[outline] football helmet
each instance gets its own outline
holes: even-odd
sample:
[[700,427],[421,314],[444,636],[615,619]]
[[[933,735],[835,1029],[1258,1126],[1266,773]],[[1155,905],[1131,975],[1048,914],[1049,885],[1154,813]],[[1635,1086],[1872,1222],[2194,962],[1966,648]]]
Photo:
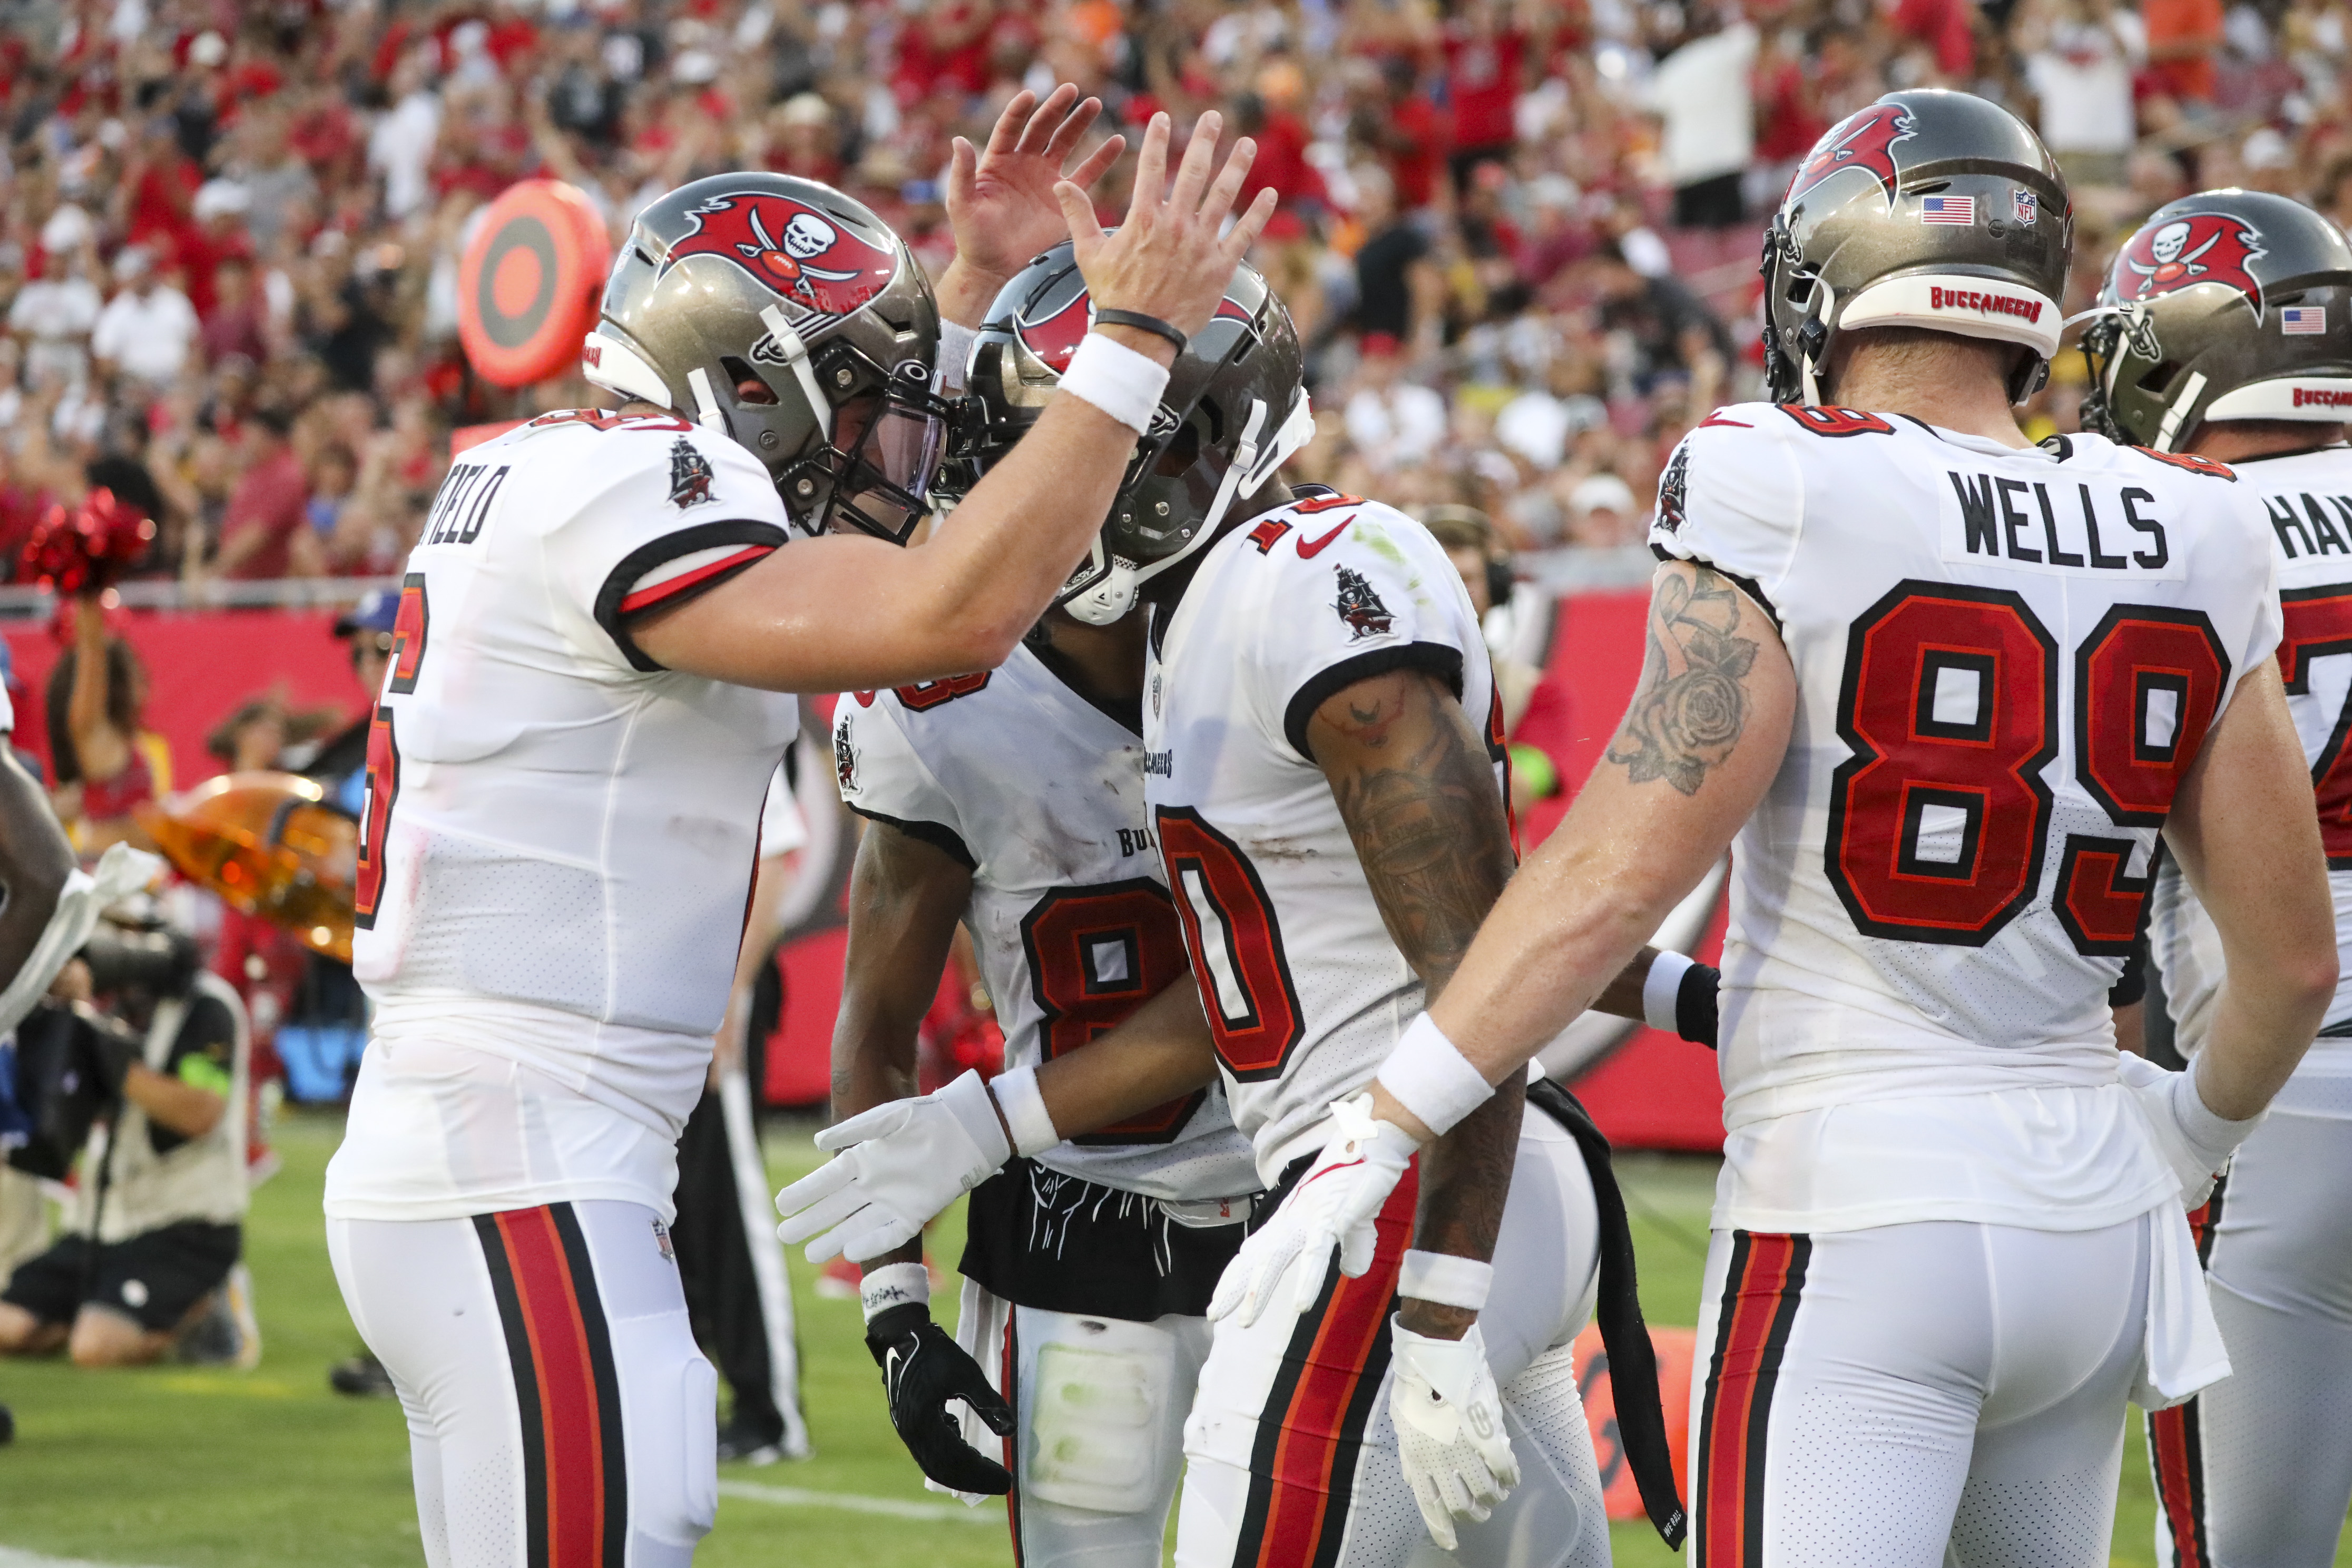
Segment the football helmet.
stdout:
[[2073,214],[2062,174],[2036,134],[2011,112],[1979,97],[1949,89],[1915,89],[1887,94],[1828,131],[1801,165],[1765,235],[1762,270],[1766,312],[1764,348],[1769,395],[1774,402],[1815,404],[1838,332],[1866,327],[1906,326],[2020,344],[2028,348],[2007,388],[2013,402],[2038,389],[2061,337],[2061,304],[2072,250]]
[[2092,376],[2080,413],[2085,426],[2117,440],[2170,452],[2208,420],[2268,419],[2335,423],[2352,417],[2352,246],[2332,223],[2300,202],[2263,192],[2222,188],[2185,197],[2160,208],[2121,247],[2082,342]]
[[[1149,431],[1136,445],[1109,513],[1088,553],[1056,595],[1055,604],[1088,625],[1109,625],[1132,609],[1142,584],[1172,567],[1209,542],[1236,501],[1253,495],[1314,435],[1299,342],[1291,317],[1255,267],[1239,265],[1214,315],[1178,356]],[[972,348],[961,449],[970,479],[983,473],[1035,421],[1093,321],[1093,306],[1069,242],[1035,258],[1000,292]]]
[[583,342],[583,375],[605,390],[661,405],[726,435],[760,457],[773,477],[796,525],[812,533],[851,527],[901,545],[930,510],[929,494],[943,451],[948,405],[932,394],[939,318],[929,282],[901,240],[866,206],[818,182],[766,173],[736,173],[697,180],[655,201],[637,216],[604,289],[598,324]]

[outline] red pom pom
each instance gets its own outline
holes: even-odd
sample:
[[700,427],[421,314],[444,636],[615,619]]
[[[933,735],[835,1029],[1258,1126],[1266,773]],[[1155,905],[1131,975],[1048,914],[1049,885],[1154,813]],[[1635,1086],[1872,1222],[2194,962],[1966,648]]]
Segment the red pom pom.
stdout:
[[22,563],[26,574],[63,597],[102,591],[142,554],[156,532],[154,522],[102,488],[91,490],[79,508],[69,514],[61,504],[50,506],[23,548]]

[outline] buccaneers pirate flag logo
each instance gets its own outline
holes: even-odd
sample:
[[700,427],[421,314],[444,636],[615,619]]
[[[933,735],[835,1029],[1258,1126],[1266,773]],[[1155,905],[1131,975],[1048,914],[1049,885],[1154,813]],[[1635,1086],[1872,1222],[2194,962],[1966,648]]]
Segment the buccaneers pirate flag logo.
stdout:
[[1891,205],[1895,195],[1898,173],[1893,153],[1894,145],[1916,134],[1916,122],[1910,111],[1899,104],[1881,104],[1867,108],[1842,121],[1822,137],[1795,175],[1782,205],[1791,204],[1833,176],[1852,169],[1866,170],[1876,179]]
[[2220,283],[2244,295],[2260,321],[2263,312],[2262,285],[2247,271],[2249,262],[2266,255],[2259,232],[2238,218],[2218,214],[2195,214],[2142,229],[2121,251],[2109,279],[2116,299],[2126,301],[2145,300],[2200,283]]
[[712,196],[689,215],[697,228],[671,247],[663,271],[693,255],[717,255],[729,260],[767,288],[805,310],[834,316],[848,315],[878,296],[896,277],[899,260],[893,251],[858,237],[839,221],[789,197],[761,192]]

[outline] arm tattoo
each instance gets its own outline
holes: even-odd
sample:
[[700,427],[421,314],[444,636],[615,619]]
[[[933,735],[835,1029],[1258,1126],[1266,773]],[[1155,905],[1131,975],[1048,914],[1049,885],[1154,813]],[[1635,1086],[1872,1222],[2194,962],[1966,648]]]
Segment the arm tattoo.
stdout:
[[[1413,1241],[1415,1248],[1486,1261],[1492,1260],[1514,1167],[1525,1096],[1525,1076],[1513,1072],[1486,1102],[1424,1152]],[[1409,1299],[1401,1304],[1400,1316],[1412,1331],[1454,1337],[1477,1317],[1475,1311]]]
[[1671,574],[1659,584],[1652,609],[1644,668],[1633,700],[1606,754],[1608,762],[1626,766],[1633,784],[1663,778],[1686,797],[1696,793],[1708,771],[1727,760],[1744,731],[1748,700],[1743,683],[1756,658],[1759,643],[1739,634],[1742,593],[1720,574],[1697,564],[1695,583]]
[[1507,819],[1486,750],[1452,698],[1428,678],[1412,678],[1402,685],[1354,689],[1344,695],[1348,721],[1335,725],[1358,755],[1326,766],[1327,776],[1390,934],[1433,994],[1453,973],[1514,868]]

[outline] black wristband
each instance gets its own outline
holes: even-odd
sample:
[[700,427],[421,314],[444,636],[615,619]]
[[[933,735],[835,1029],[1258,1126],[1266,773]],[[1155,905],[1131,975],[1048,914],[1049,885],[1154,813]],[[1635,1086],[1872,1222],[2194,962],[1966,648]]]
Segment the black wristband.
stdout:
[[1169,322],[1145,313],[1117,309],[1098,308],[1095,313],[1095,326],[1116,325],[1143,331],[1158,336],[1171,343],[1180,356],[1185,351],[1189,341],[1186,335]]
[[1676,998],[1677,1034],[1684,1039],[1713,1049],[1717,1047],[1719,969],[1702,963],[1693,963],[1684,973],[1678,984]]

